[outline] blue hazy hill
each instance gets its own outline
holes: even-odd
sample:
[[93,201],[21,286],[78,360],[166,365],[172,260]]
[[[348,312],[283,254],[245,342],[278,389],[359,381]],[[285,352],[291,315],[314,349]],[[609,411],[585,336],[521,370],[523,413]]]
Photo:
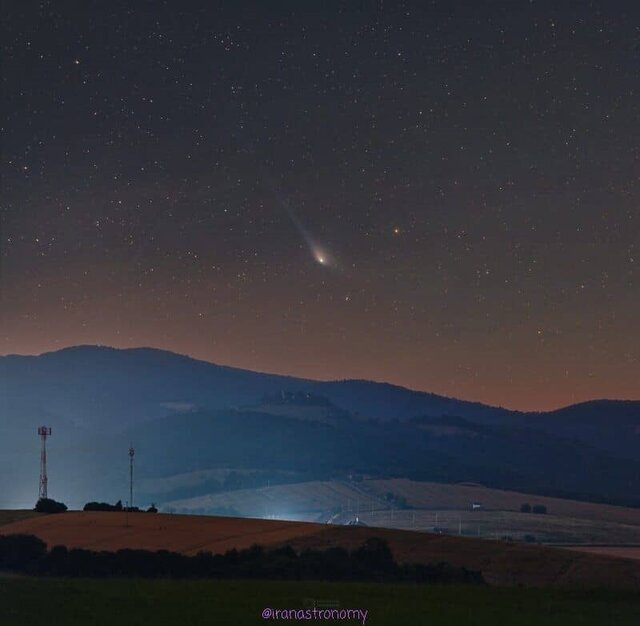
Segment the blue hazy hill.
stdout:
[[[157,476],[221,466],[301,472],[307,476],[328,477],[353,471],[444,481],[473,480],[499,486],[633,502],[640,492],[640,401],[592,401],[545,413],[524,413],[402,388],[394,385],[360,380],[318,381],[261,373],[204,362],[169,352],[147,348],[120,350],[106,347],[82,346],[39,355],[0,357],[0,471],[4,478],[0,498],[12,503],[30,501],[38,478],[36,425],[44,422],[55,430],[50,442],[52,470],[67,492],[93,498],[124,480],[125,465],[113,465],[119,451],[133,442],[148,450],[139,467],[143,475]],[[287,401],[273,406],[279,396]]]

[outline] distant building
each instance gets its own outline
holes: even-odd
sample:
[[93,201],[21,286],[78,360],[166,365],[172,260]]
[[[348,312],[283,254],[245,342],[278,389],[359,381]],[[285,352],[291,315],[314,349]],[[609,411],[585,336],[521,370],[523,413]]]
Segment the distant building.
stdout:
[[474,510],[479,510],[483,508],[482,504],[478,502],[473,502],[471,506],[471,509]]

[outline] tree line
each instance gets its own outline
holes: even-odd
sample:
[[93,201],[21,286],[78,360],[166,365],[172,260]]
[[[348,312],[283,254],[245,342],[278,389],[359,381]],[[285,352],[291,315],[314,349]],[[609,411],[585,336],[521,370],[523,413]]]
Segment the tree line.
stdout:
[[222,554],[203,552],[190,556],[164,550],[156,551],[125,549],[112,552],[100,552],[56,546],[49,550],[44,542],[35,536],[19,534],[0,536],[0,568],[25,574],[47,576],[104,578],[117,577],[165,578],[257,579],[357,581],[480,584],[484,582],[481,573],[441,562],[436,564],[400,564],[395,561],[386,542],[378,538],[367,539],[362,546],[350,551],[339,546],[322,550],[305,550],[299,553],[289,546],[268,550],[258,544],[243,550],[232,549]]

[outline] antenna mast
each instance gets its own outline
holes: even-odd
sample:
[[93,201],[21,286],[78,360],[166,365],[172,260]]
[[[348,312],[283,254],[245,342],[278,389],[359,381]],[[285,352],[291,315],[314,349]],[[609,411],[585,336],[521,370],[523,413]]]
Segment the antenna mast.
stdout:
[[41,439],[41,450],[40,469],[39,492],[39,499],[48,498],[48,493],[47,488],[48,484],[47,469],[47,460],[46,443],[47,437],[51,436],[52,431],[50,427],[42,426],[38,428],[38,434]]
[[133,509],[133,483],[134,463],[135,449],[132,447],[129,448],[130,466],[130,490],[129,507]]

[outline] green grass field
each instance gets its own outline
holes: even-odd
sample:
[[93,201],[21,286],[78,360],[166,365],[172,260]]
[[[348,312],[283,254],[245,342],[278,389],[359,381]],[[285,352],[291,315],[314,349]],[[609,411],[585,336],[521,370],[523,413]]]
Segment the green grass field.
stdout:
[[[264,608],[302,608],[311,606],[312,601],[342,608],[368,609],[366,624],[373,626],[397,626],[423,624],[438,626],[542,626],[637,626],[640,618],[640,594],[606,591],[550,590],[515,588],[357,584],[353,583],[225,581],[71,580],[19,578],[0,578],[0,623],[4,626],[60,626],[168,625],[210,626],[214,624],[242,625],[277,623],[275,619],[265,620],[260,617]],[[358,623],[354,621],[300,621],[296,623]],[[296,620],[279,620],[290,625]]]

